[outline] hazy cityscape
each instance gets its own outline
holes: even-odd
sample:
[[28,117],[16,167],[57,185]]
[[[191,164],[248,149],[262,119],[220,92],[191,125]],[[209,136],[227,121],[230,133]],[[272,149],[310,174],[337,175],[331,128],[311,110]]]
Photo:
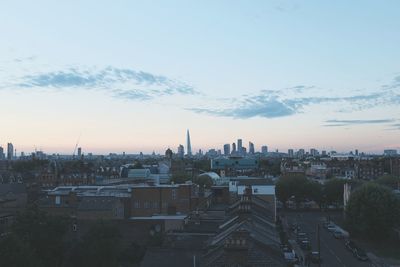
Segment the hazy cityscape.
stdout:
[[381,267],[400,266],[400,1],[337,1],[333,2],[294,0],[242,1],[78,1],[4,1],[0,9],[0,206],[0,266],[21,267],[251,267],[362,266]]

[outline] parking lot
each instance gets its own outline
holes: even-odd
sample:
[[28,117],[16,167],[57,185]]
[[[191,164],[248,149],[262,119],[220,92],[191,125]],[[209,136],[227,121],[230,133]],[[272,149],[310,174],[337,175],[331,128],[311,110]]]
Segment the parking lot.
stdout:
[[[295,224],[299,226],[300,232],[304,232],[308,238],[311,246],[311,251],[318,251],[317,230],[317,225],[320,224],[320,243],[321,257],[322,261],[321,266],[345,266],[349,267],[366,266],[374,266],[368,261],[362,261],[356,258],[351,251],[346,248],[345,243],[346,239],[343,238],[339,239],[335,238],[332,233],[323,226],[323,222],[326,218],[326,214],[321,212],[289,212],[284,214],[285,222],[288,226]],[[288,238],[294,240],[299,239],[296,233],[292,232],[291,233]],[[315,262],[314,264],[310,264],[310,266],[319,266]]]

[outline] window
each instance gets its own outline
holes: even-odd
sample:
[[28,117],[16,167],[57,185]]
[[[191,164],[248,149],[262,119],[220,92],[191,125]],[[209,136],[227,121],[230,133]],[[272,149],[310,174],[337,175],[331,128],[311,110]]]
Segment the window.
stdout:
[[62,204],[61,203],[61,199],[60,196],[56,196],[55,200],[55,204],[58,205]]
[[154,201],[153,204],[153,208],[155,209],[159,208],[159,203],[156,201]]
[[177,199],[177,194],[176,189],[172,189],[171,193],[172,195],[172,199],[175,199],[173,200]]
[[139,207],[140,209],[140,201],[134,201],[134,208],[138,209]]

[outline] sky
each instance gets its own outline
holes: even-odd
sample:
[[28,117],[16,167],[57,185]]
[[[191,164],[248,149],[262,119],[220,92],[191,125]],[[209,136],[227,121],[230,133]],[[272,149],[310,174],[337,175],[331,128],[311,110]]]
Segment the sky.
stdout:
[[192,150],[215,148],[222,149],[223,144],[242,138],[246,147],[251,140],[259,151],[264,144],[271,150],[285,151],[289,148],[313,148],[346,152],[355,149],[370,153],[379,153],[388,148],[400,149],[400,15],[400,2],[396,0],[315,1],[311,0],[255,1],[173,1],[91,1],[87,0],[31,1],[6,0],[1,2],[0,15],[0,145],[5,147],[7,142],[12,142],[19,152],[40,149],[50,153],[73,153],[77,140],[85,153],[149,153],[153,151],[163,153],[168,146],[174,150],[180,144],[185,144],[186,130],[190,130]]

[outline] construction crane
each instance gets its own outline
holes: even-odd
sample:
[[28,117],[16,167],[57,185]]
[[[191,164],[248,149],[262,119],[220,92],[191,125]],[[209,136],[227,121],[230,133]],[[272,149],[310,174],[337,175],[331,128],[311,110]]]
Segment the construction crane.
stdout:
[[81,133],[80,133],[77,140],[75,147],[73,152],[72,157],[75,158],[75,155],[77,148],[78,147],[81,135]]

